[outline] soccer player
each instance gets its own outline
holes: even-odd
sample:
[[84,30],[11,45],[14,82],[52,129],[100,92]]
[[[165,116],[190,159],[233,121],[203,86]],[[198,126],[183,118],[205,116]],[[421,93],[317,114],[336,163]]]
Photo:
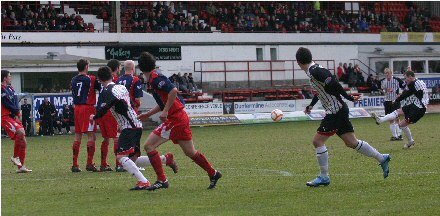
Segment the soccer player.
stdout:
[[72,148],[73,152],[73,165],[71,168],[71,172],[81,172],[78,162],[81,142],[83,133],[87,133],[88,140],[87,145],[87,150],[88,156],[86,168],[87,171],[97,172],[98,171],[94,164],[93,160],[96,146],[95,147],[96,136],[95,134],[97,129],[95,122],[90,122],[88,117],[92,114],[95,114],[96,94],[96,90],[99,91],[101,86],[95,76],[91,75],[88,75],[90,61],[81,58],[77,63],[77,67],[79,74],[72,79],[71,86],[73,98],[73,102],[75,106],[74,112],[75,128],[75,137]]
[[117,83],[125,86],[129,92],[130,96],[131,99],[134,104],[134,108],[136,112],[137,113],[139,113],[138,110],[139,106],[140,108],[141,101],[140,99],[143,95],[142,86],[142,82],[135,74],[135,65],[134,61],[130,60],[126,60],[124,63],[124,67],[125,73],[124,75],[120,76]]
[[317,187],[321,185],[330,185],[330,178],[328,172],[328,162],[329,156],[327,148],[325,144],[329,137],[336,134],[344,141],[345,145],[366,156],[375,158],[380,164],[383,170],[383,176],[387,179],[389,172],[389,162],[391,158],[389,154],[381,154],[376,149],[369,145],[366,141],[358,140],[355,135],[353,127],[349,119],[349,110],[347,104],[342,100],[341,95],[346,99],[350,101],[354,101],[359,99],[348,95],[344,90],[335,77],[326,69],[312,61],[312,55],[309,49],[300,47],[296,53],[296,60],[301,69],[305,71],[310,80],[311,86],[317,93],[312,100],[311,104],[307,106],[304,112],[309,113],[318,100],[321,100],[322,105],[326,111],[326,115],[318,128],[313,140],[313,144],[316,149],[317,160],[320,167],[320,175],[315,179],[305,184],[311,187]]
[[[404,82],[399,78],[393,76],[393,72],[388,68],[384,68],[384,73],[386,77],[380,81],[380,90],[384,93],[385,97],[384,105],[385,111],[385,115],[390,113],[399,108],[400,108],[400,104],[394,104],[397,107],[393,107],[393,103],[397,97],[400,87],[402,90],[405,86]],[[391,141],[403,140],[399,126],[399,119],[398,118],[389,121],[390,125],[390,129],[392,133]]]
[[[116,120],[110,111],[107,111],[104,116],[96,121],[100,128],[103,139],[101,146],[101,162],[100,171],[112,171],[112,169],[108,163],[108,151],[110,139],[113,139],[114,143],[114,153],[117,157],[118,141],[119,137],[118,130],[118,125]],[[117,81],[120,70],[120,62],[115,59],[111,59],[106,65],[111,69],[112,81],[115,82]],[[103,100],[102,96],[103,86],[101,86],[101,90],[98,97],[97,107],[96,108],[98,112],[103,105]],[[116,165],[115,170],[118,172],[124,172],[125,170],[116,158]]]
[[[92,122],[104,116],[110,110],[116,120],[121,130],[117,158],[125,169],[132,175],[136,177],[138,181],[137,185],[130,190],[146,190],[151,184],[139,170],[137,166],[144,166],[150,163],[148,156],[137,157],[140,153],[140,141],[142,134],[142,124],[137,117],[136,113],[132,107],[127,89],[121,85],[116,85],[112,81],[111,71],[109,67],[101,67],[98,71],[98,77],[104,88],[101,93],[103,105],[97,112],[96,117],[94,114],[90,115],[90,121]],[[170,152],[166,157],[160,158],[166,160],[167,165],[169,164],[173,171],[177,172],[177,166]]]
[[8,70],[1,70],[1,79],[2,83],[1,94],[1,126],[3,127],[10,138],[15,141],[14,149],[14,153],[10,160],[18,167],[17,173],[28,173],[33,171],[25,167],[26,150],[27,142],[25,136],[25,132],[22,124],[20,120],[20,109],[17,96],[15,95],[15,91],[11,84],[12,80],[12,76]]
[[157,181],[151,186],[146,189],[151,191],[162,188],[169,188],[169,183],[163,170],[158,151],[155,149],[169,140],[181,147],[186,156],[190,157],[194,162],[207,172],[210,179],[210,184],[208,189],[212,189],[216,187],[217,181],[222,177],[221,173],[213,168],[205,156],[200,152],[195,149],[192,138],[192,132],[189,123],[189,118],[184,109],[183,99],[177,96],[178,92],[177,88],[172,84],[168,78],[156,71],[155,57],[151,54],[147,52],[142,52],[138,61],[138,67],[144,74],[148,81],[149,86],[149,90],[153,95],[158,105],[149,111],[138,116],[140,120],[146,120],[151,116],[161,111],[160,118],[163,123],[158,126],[148,137],[144,147],[152,165],[157,175]]
[[408,142],[404,146],[405,149],[407,149],[416,144],[415,143],[410,130],[408,126],[415,123],[423,117],[426,111],[426,108],[429,102],[429,98],[428,91],[425,84],[422,80],[418,80],[415,76],[415,72],[409,70],[404,73],[404,77],[407,84],[403,91],[401,95],[397,97],[394,103],[401,103],[402,107],[388,114],[383,117],[379,117],[376,113],[372,113],[372,116],[375,120],[378,125],[383,122],[391,120],[397,118],[401,115],[405,115],[405,120],[400,122],[399,126],[404,132]]

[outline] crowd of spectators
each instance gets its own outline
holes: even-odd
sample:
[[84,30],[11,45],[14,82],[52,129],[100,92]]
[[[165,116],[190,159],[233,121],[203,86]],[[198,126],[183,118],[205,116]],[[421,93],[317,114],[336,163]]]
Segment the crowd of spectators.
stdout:
[[175,85],[178,90],[184,93],[188,93],[197,92],[198,90],[198,88],[193,78],[192,73],[184,73],[183,77],[179,71],[177,74],[173,74],[173,75],[169,77],[170,81]]
[[363,32],[373,32],[376,27],[379,31],[402,32],[432,32],[433,30],[430,24],[431,16],[429,9],[417,7],[410,2],[405,2],[405,12],[397,14],[390,10],[384,9],[380,12],[373,8],[362,8],[355,12],[343,10],[328,11],[317,8],[314,2],[213,2],[199,2],[198,6],[191,9],[191,4],[185,5],[181,2],[162,2],[158,1],[148,6],[123,9],[122,15],[124,15],[123,32],[173,32],[196,31],[211,31],[210,26],[214,26],[224,32],[344,32],[348,33]]
[[2,20],[1,22],[2,26],[2,31],[65,31],[82,32],[90,30],[94,26],[88,26],[80,15],[74,14],[69,15],[68,13],[60,14],[60,9],[55,8],[54,5],[47,5],[31,6],[27,3],[24,7],[23,4],[14,4],[9,2],[7,6],[1,8]]
[[373,74],[369,74],[367,79],[365,82],[365,78],[358,64],[352,65],[352,63],[348,63],[350,64],[340,62],[338,67],[337,70],[337,78],[343,83],[348,85],[348,87],[352,88],[365,87],[369,87],[371,91],[378,91],[379,81],[377,76],[373,76]]

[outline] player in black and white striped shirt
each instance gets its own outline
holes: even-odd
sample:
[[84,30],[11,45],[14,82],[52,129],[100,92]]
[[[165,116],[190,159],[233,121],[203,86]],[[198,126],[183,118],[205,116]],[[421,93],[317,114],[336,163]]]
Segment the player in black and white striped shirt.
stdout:
[[313,144],[316,149],[318,163],[321,171],[320,176],[313,180],[306,183],[307,186],[316,187],[322,185],[330,185],[330,179],[328,173],[328,151],[325,144],[329,137],[336,134],[344,141],[346,146],[355,149],[360,153],[366,156],[375,158],[380,164],[383,170],[383,174],[384,178],[388,177],[389,171],[389,167],[390,155],[380,153],[366,142],[356,138],[353,127],[349,119],[349,112],[347,104],[342,100],[341,95],[352,102],[358,99],[348,95],[344,90],[335,77],[331,75],[330,71],[317,64],[312,61],[312,53],[306,48],[300,47],[296,54],[296,60],[301,69],[310,77],[311,87],[319,93],[312,99],[312,103],[305,108],[305,113],[309,113],[319,98],[326,112],[326,116],[322,121],[313,140]]
[[404,145],[404,148],[409,148],[415,144],[415,143],[408,125],[415,123],[423,117],[426,111],[426,108],[429,102],[429,97],[427,89],[425,83],[421,80],[416,79],[414,71],[407,71],[404,75],[407,84],[404,90],[401,95],[397,97],[394,103],[401,103],[402,107],[383,117],[379,117],[376,113],[372,113],[372,117],[375,118],[377,124],[397,118],[401,115],[405,115],[405,121],[401,121],[398,126],[403,130],[408,141],[408,143]]
[[[384,73],[386,77],[380,81],[380,88],[384,95],[385,96],[384,100],[385,115],[390,113],[399,108],[400,108],[400,104],[394,104],[395,106],[394,108],[393,103],[399,94],[399,90],[404,88],[405,86],[404,82],[399,78],[393,76],[393,72],[388,68],[384,68]],[[392,133],[391,141],[402,140],[401,131],[398,125],[399,123],[399,119],[389,120],[390,124],[390,129]]]
[[[138,166],[143,167],[151,163],[147,156],[140,156],[140,141],[142,134],[142,124],[138,118],[130,100],[129,94],[125,86],[116,84],[112,82],[111,68],[105,66],[98,69],[98,78],[104,88],[101,93],[102,101],[102,106],[95,115],[90,115],[90,120],[91,122],[104,116],[107,111],[110,110],[118,123],[121,132],[119,139],[117,154],[117,158],[120,162],[125,170],[138,179],[137,185],[130,190],[143,190],[152,185],[139,170]],[[163,163],[165,159],[171,161],[165,161],[176,172],[177,170],[177,166],[172,157],[160,156]]]

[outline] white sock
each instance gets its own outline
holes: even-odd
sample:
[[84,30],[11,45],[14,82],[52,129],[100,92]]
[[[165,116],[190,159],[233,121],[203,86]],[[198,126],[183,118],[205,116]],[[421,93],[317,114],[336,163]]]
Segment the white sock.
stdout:
[[384,158],[383,155],[374,148],[367,143],[366,141],[358,140],[358,144],[356,148],[355,149],[360,153],[366,156],[375,158],[377,161],[381,163],[382,162]]
[[[147,166],[151,165],[150,161],[148,156],[141,156],[137,158],[136,163],[135,161],[136,166],[143,168],[147,167]],[[160,158],[163,164],[166,164],[166,157],[163,155],[161,155]]]
[[393,113],[388,114],[383,117],[379,117],[379,123],[382,123],[386,121],[390,121],[396,119],[398,117],[399,117],[398,111],[396,110],[392,112]]
[[390,129],[392,133],[393,138],[394,137],[397,137],[397,129],[395,128],[399,127],[394,123],[393,123],[391,124],[390,125]]
[[142,173],[141,173],[136,165],[131,159],[127,157],[124,157],[120,159],[120,162],[125,170],[127,170],[130,174],[135,176],[138,180],[138,181],[143,182],[148,182],[147,177],[146,179]]
[[408,141],[409,142],[410,142],[414,141],[410,130],[408,126],[401,128],[405,135]]
[[325,145],[324,146],[316,148],[316,154],[319,166],[320,166],[320,172],[321,170],[320,176],[324,177],[328,176],[328,162],[329,158],[328,151]]
[[396,133],[399,138],[402,134],[402,130],[401,130],[399,125],[397,123],[396,126]]

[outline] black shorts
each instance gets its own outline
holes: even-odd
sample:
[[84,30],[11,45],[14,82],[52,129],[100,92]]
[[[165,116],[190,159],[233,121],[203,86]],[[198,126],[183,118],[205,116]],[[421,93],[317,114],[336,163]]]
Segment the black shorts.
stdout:
[[140,155],[140,142],[142,134],[142,130],[141,128],[138,128],[134,129],[123,129],[119,137],[119,140],[117,154],[120,155],[127,155],[130,157],[137,155]]
[[400,108],[400,103],[395,103],[393,107],[393,102],[391,101],[384,101],[385,115],[388,114],[389,114],[396,110]]
[[402,107],[403,113],[404,111],[405,119],[406,121],[411,124],[415,123],[423,117],[426,111],[426,108],[420,108],[413,104],[412,104]]
[[335,133],[340,136],[341,135],[350,132],[354,132],[353,126],[352,125],[349,119],[349,110],[346,104],[335,114],[327,114],[321,122],[320,126],[317,131],[319,134],[327,136],[331,136],[335,134]]

